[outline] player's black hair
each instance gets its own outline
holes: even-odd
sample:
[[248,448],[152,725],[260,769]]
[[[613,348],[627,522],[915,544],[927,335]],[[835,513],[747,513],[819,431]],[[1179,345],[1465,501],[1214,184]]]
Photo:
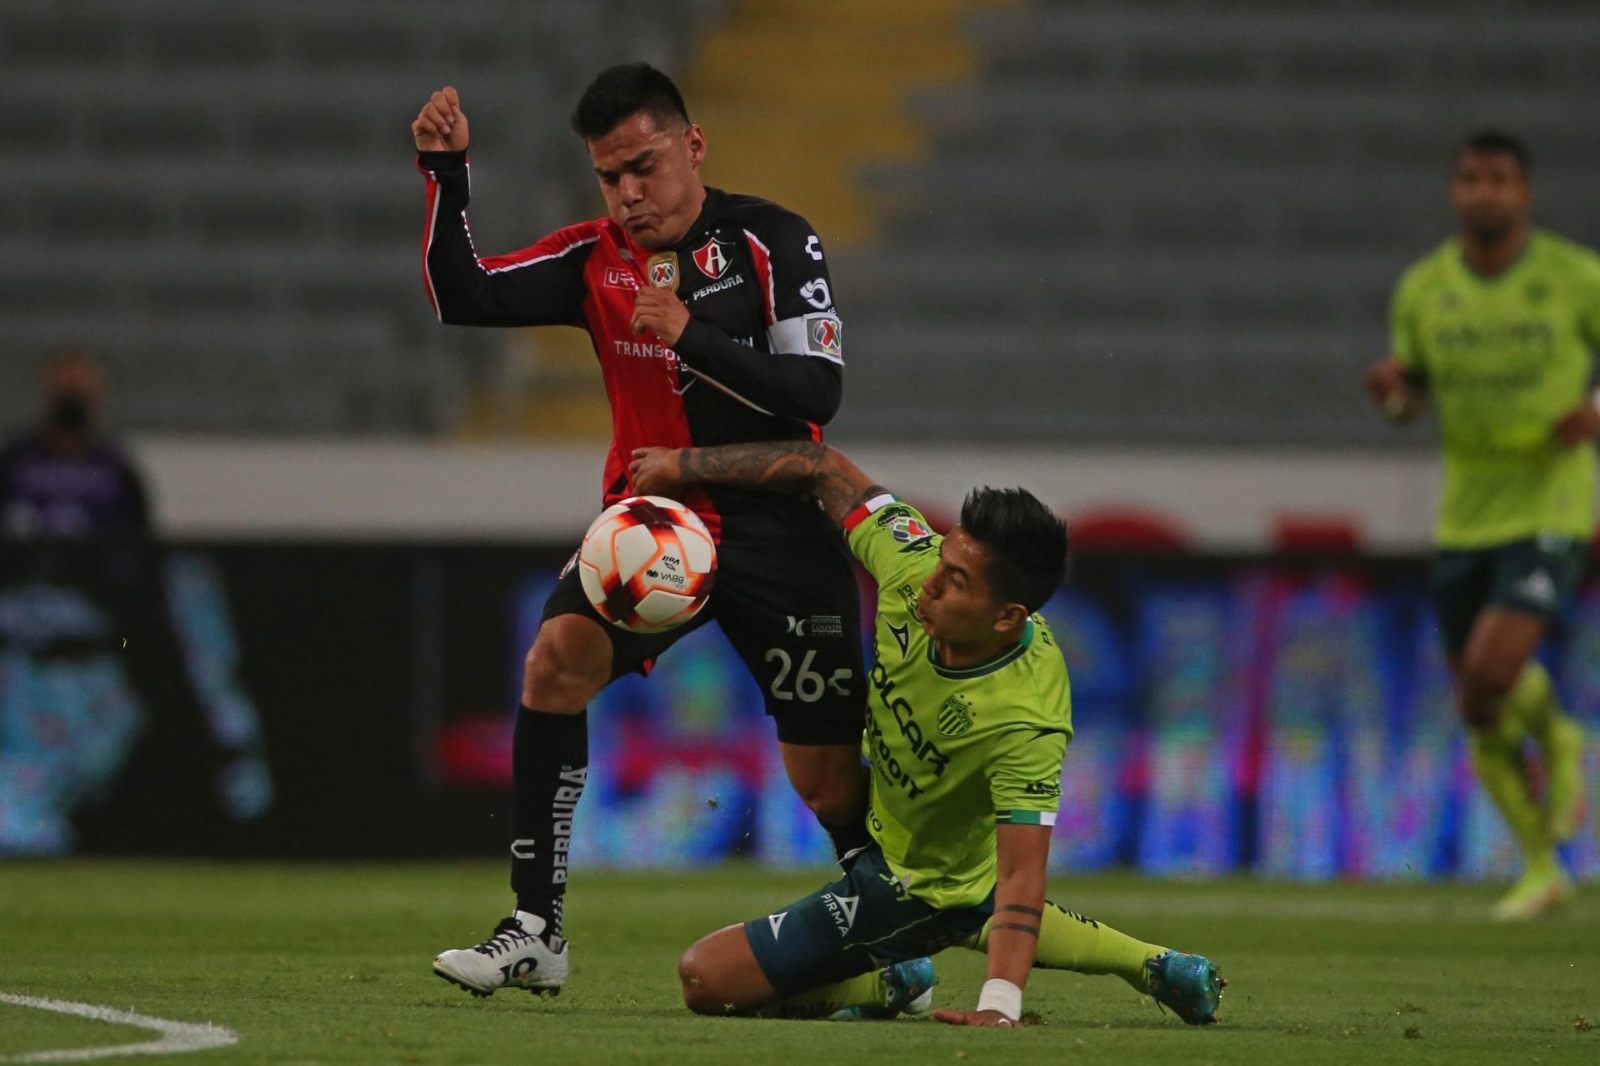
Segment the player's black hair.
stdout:
[[689,120],[683,97],[669,76],[647,63],[636,62],[613,66],[601,72],[585,90],[571,117],[572,129],[587,142],[611,133],[624,119],[641,111],[649,113],[663,127],[678,118],[687,124]]
[[1457,148],[1456,159],[1463,153],[1502,153],[1511,155],[1517,160],[1519,167],[1525,176],[1531,174],[1531,159],[1526,146],[1518,137],[1498,130],[1482,130],[1463,139]]
[[999,601],[1022,603],[1031,614],[1043,606],[1066,581],[1070,540],[1068,529],[1061,519],[1024,488],[997,489],[986,487],[972,490],[963,503],[959,520],[962,530],[989,550],[993,558],[986,575]]

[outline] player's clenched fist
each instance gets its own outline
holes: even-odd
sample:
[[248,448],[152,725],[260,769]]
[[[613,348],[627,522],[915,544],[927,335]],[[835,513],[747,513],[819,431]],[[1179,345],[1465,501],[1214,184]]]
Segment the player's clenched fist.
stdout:
[[670,347],[678,342],[691,316],[685,304],[670,290],[657,288],[644,288],[637,291],[632,319],[632,328],[635,335],[641,335],[652,330],[664,344]]
[[433,93],[411,126],[417,151],[465,151],[469,142],[469,128],[467,118],[461,109],[458,93],[453,87],[448,86]]

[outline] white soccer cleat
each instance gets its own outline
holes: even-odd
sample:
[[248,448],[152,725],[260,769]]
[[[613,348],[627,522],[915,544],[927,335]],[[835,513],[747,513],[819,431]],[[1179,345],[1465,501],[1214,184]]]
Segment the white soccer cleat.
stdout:
[[432,966],[435,974],[478,997],[487,997],[502,988],[524,989],[541,996],[559,994],[569,972],[567,942],[561,941],[559,951],[553,951],[541,936],[546,926],[544,919],[528,912],[518,911],[501,921],[490,938],[472,948],[450,950],[437,955]]

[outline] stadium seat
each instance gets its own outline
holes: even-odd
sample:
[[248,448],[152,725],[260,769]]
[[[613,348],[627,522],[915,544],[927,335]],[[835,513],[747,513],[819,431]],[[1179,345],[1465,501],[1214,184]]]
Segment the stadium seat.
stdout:
[[1488,2],[1441,5],[1360,4],[1354,9],[1248,0],[1221,6],[1095,0],[992,7],[968,18],[968,36],[987,59],[979,79],[918,94],[909,106],[934,139],[931,157],[908,165],[874,167],[863,175],[890,216],[882,246],[835,265],[857,353],[840,428],[863,434],[894,406],[897,383],[917,373],[919,418],[976,439],[1122,443],[1230,443],[1431,445],[1427,433],[1396,438],[1360,399],[1360,369],[1387,351],[1386,305],[1400,272],[1454,229],[1445,189],[1452,144],[1482,125],[1504,126],[1527,138],[1535,157],[1540,221],[1591,245],[1600,237],[1600,203],[1588,193],[1600,148],[1583,121],[1600,71],[1600,8],[1571,1],[1507,9]]
[[1113,551],[1164,554],[1183,554],[1192,550],[1193,537],[1180,521],[1167,515],[1136,508],[1104,508],[1078,512],[1068,516],[1074,551]]
[[1275,516],[1271,537],[1272,551],[1279,553],[1296,553],[1337,554],[1354,553],[1362,550],[1364,538],[1358,521],[1346,515],[1308,514],[1286,514]]
[[593,208],[593,179],[563,120],[586,80],[607,63],[642,55],[674,67],[710,3],[661,6],[640,0],[598,5],[581,0],[510,4],[496,0],[288,0],[266,5],[220,5],[202,0],[147,0],[143,2],[11,0],[0,9],[0,57],[17,122],[0,151],[12,180],[0,225],[0,424],[30,416],[37,364],[58,345],[91,344],[111,365],[118,428],[263,433],[430,432],[456,424],[472,380],[509,338],[480,331],[439,329],[430,316],[417,273],[423,198],[405,127],[430,89],[453,81],[467,98],[476,140],[474,227],[488,252],[520,247]]

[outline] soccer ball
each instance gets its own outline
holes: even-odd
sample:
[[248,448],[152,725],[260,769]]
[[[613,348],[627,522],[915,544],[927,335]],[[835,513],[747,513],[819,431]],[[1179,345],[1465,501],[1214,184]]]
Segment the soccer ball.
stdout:
[[613,624],[637,633],[660,633],[689,621],[703,608],[712,589],[716,566],[716,549],[709,532],[698,516],[679,502],[655,496],[634,496],[621,501],[604,510],[587,531],[577,560],[583,590],[599,615]]

